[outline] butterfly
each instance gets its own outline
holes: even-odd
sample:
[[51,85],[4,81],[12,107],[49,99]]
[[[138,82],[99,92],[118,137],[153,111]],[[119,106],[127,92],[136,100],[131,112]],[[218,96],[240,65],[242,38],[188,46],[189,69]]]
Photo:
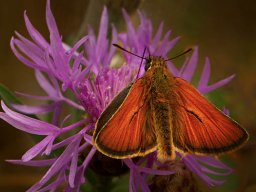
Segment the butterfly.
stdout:
[[[179,77],[175,77],[168,69],[164,58],[160,56],[150,56],[146,58],[140,57],[146,60],[145,67],[145,73],[143,77],[139,78],[133,83],[122,90],[113,100],[103,112],[96,123],[95,130],[93,136],[93,142],[97,149],[104,154],[110,157],[120,159],[144,156],[156,150],[157,150],[157,158],[161,161],[175,159],[175,150],[186,153],[201,155],[219,155],[237,149],[248,140],[249,134],[239,124],[223,113],[207,100],[191,85],[185,80]],[[115,45],[122,49],[119,45]]]

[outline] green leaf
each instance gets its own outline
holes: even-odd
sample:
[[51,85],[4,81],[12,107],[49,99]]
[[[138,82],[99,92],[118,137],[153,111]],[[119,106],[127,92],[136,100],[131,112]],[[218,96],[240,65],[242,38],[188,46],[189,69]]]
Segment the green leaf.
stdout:
[[[4,101],[4,102],[8,107],[12,108],[11,104],[22,104],[22,103],[15,95],[15,94],[10,91],[7,87],[0,83],[0,99]],[[40,141],[43,137],[41,136],[33,135],[33,137],[36,141]],[[30,114],[31,115],[26,115],[28,116],[35,119],[38,119],[36,115]]]
[[116,178],[113,181],[113,187],[111,191],[112,192],[128,191],[129,191],[129,174],[126,174],[126,175]]
[[208,92],[208,97],[211,102],[221,110],[223,110],[223,106],[225,106],[225,101],[224,97],[225,91],[222,89],[218,89],[213,91],[209,93]]
[[88,168],[87,168],[85,172],[85,176],[87,180],[87,182],[83,185],[81,187],[81,191],[86,192],[92,191],[97,192],[102,192],[100,191],[109,192],[128,191],[129,189],[129,176],[128,174],[121,176],[105,176],[96,174],[92,169]]
[[[10,91],[7,87],[0,83],[0,99],[3,100],[8,107],[12,108],[11,104],[22,104],[22,103],[15,95],[15,94]],[[32,114],[29,115],[25,114],[28,116],[32,118],[38,119],[38,117],[37,116]]]
[[21,104],[20,100],[18,99],[17,98],[7,87],[0,83],[0,96],[1,100],[3,100],[4,101],[6,105],[10,106],[11,103],[20,104]]

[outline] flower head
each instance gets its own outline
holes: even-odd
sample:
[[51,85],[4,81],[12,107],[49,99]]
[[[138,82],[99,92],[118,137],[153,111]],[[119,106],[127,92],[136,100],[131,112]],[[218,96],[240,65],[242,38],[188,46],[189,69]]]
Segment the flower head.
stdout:
[[[79,191],[81,185],[87,182],[84,173],[88,167],[91,160],[96,152],[96,148],[92,144],[92,132],[96,122],[102,112],[118,92],[134,81],[141,61],[137,58],[124,52],[124,64],[117,68],[111,66],[116,60],[116,48],[110,44],[120,41],[125,48],[130,50],[136,54],[141,55],[146,46],[150,55],[160,55],[164,57],[175,45],[180,37],[170,40],[171,31],[167,32],[162,39],[163,25],[162,23],[154,36],[151,21],[147,19],[143,13],[139,12],[140,20],[140,26],[135,30],[127,13],[122,11],[127,25],[127,32],[119,33],[112,27],[112,41],[107,40],[108,24],[108,16],[106,8],[103,9],[98,36],[90,29],[88,34],[71,47],[63,42],[50,8],[50,0],[47,0],[46,17],[51,42],[47,42],[31,23],[25,12],[24,16],[27,29],[32,41],[18,33],[11,40],[11,47],[15,55],[21,62],[35,70],[35,74],[38,84],[45,92],[46,96],[38,96],[20,93],[23,96],[35,99],[47,101],[47,104],[38,106],[18,105],[12,105],[13,109],[8,108],[3,101],[2,106],[4,112],[0,112],[0,117],[18,129],[34,135],[40,135],[44,138],[24,154],[21,160],[7,160],[12,163],[30,166],[46,166],[50,167],[41,179],[27,191],[44,191],[55,190],[64,183],[65,191]],[[157,160],[154,152],[136,161],[128,158],[122,161],[130,170],[130,191],[136,190],[149,191],[148,176],[153,175],[159,175],[163,176],[174,174],[176,170],[166,169],[161,169],[162,165]],[[177,151],[181,163],[211,186],[223,183],[211,178],[207,174],[220,175],[219,172],[211,170],[209,166],[216,167],[224,170],[225,174],[229,174],[232,170],[213,157],[203,157],[188,155],[184,157]],[[179,76],[189,81],[192,79],[198,62],[198,48],[195,47],[191,57],[186,59],[181,69],[176,68],[172,62],[168,61],[168,67],[175,76]],[[228,83],[234,77],[232,76],[208,86],[210,75],[210,62],[207,58],[199,81],[198,88],[202,93],[207,93]],[[83,115],[81,119],[72,122],[69,117],[74,116],[74,112],[62,117],[64,104]],[[38,118],[33,118],[27,114],[47,114],[52,113],[51,120],[47,122]],[[69,98],[66,95],[67,89],[73,93],[73,97]],[[34,159],[41,156],[47,158],[40,160]],[[81,46],[85,47],[82,51],[78,51]],[[139,76],[144,75],[141,70]],[[62,153],[57,152],[60,148]]]

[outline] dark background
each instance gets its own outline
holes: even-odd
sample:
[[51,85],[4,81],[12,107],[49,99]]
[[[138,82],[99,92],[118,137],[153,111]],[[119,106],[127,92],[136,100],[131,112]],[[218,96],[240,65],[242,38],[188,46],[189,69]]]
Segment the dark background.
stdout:
[[[231,111],[231,115],[250,132],[251,138],[247,145],[239,151],[229,156],[236,166],[235,179],[229,179],[229,184],[213,190],[218,191],[256,191],[255,146],[255,130],[256,120],[255,116],[256,102],[256,80],[255,76],[256,68],[256,1],[228,0],[224,1],[184,0],[177,1],[171,0],[147,0],[141,1],[101,0],[78,0],[74,1],[64,0],[60,1],[52,0],[52,10],[57,22],[60,31],[66,41],[77,38],[84,34],[89,23],[97,30],[103,4],[107,4],[110,12],[110,19],[117,24],[119,31],[124,30],[123,20],[119,14],[121,5],[127,8],[135,23],[137,23],[136,7],[141,9],[152,20],[155,30],[162,20],[165,24],[165,31],[172,29],[174,36],[178,35],[182,36],[181,41],[172,54],[191,46],[198,45],[200,56],[200,70],[202,66],[205,56],[209,56],[212,66],[211,83],[234,73],[236,77],[231,83],[211,95],[217,97],[215,104],[220,105],[224,103]],[[11,0],[1,2],[0,13],[0,81],[13,91],[25,92],[35,94],[43,94],[35,80],[33,70],[20,63],[12,53],[10,49],[9,43],[16,30],[27,37],[23,16],[23,11],[27,10],[28,15],[35,27],[47,38],[48,34],[45,21],[45,0]],[[24,191],[42,176],[43,170],[13,165],[4,162],[5,159],[17,159],[33,145],[33,140],[30,136],[15,129],[1,121],[0,150],[0,191]],[[35,101],[26,101],[32,104]]]

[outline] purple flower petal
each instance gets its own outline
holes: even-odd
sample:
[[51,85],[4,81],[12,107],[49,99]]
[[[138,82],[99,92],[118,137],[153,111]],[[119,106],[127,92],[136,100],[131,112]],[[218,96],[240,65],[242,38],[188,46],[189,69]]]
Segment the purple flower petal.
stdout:
[[65,169],[62,169],[58,175],[56,180],[46,186],[47,187],[42,188],[42,183],[41,185],[40,181],[33,186],[28,190],[26,191],[28,192],[32,192],[36,191],[41,192],[49,191],[53,192],[56,191],[56,190],[61,184],[65,182]]
[[[58,177],[55,181],[43,188],[37,191],[40,192],[48,192],[48,191],[52,192],[56,191],[56,190],[59,186],[65,182],[65,179],[62,175]],[[31,192],[34,191],[33,189]],[[64,191],[66,192],[66,190]]]
[[205,94],[221,87],[225,85],[231,81],[235,76],[236,75],[232,75],[228,77],[215,83],[211,85],[206,86],[208,87],[202,88],[201,89],[201,93]]
[[223,109],[223,113],[228,116],[230,116],[230,113],[229,108],[228,110],[225,106]]
[[222,172],[224,173],[220,172],[214,171],[205,167],[202,167],[202,171],[205,173],[218,176],[227,176],[231,174],[231,172]]
[[[142,168],[139,168],[135,165],[131,159],[124,159],[125,164],[129,167],[131,171],[130,171],[134,178],[133,183],[134,184],[129,186],[131,187],[135,187],[134,191],[135,190],[140,188],[137,187],[140,186],[140,187],[143,192],[146,191],[144,192],[149,192],[150,190],[148,185],[147,185],[144,177],[142,177],[141,173],[138,171]],[[139,184],[139,185],[136,183],[137,181]]]
[[82,184],[85,182],[84,175],[83,175],[85,170],[81,165],[77,170],[74,182],[74,186],[73,188],[70,186],[66,186],[68,187],[64,190],[72,192],[74,191],[77,192],[81,191],[80,190],[81,183]]
[[50,155],[51,151],[52,151],[53,143],[56,137],[52,137],[52,138],[49,142],[45,150],[42,154],[43,155]]
[[108,47],[108,42],[105,41],[107,41],[106,36],[107,38],[108,22],[108,15],[106,7],[105,8],[104,6],[103,11],[101,16],[100,25],[98,36],[96,47],[96,51],[100,56],[102,55],[104,55],[102,54],[106,52],[106,43]]
[[15,47],[17,40],[12,37],[11,42],[10,40],[10,45],[13,52],[18,59],[22,62],[29,67],[41,70],[42,71],[48,72],[48,69],[46,67],[42,66],[40,66],[34,63],[28,59],[26,58],[21,54],[19,52]]
[[56,89],[56,87],[54,87],[44,75],[40,71],[36,70],[35,73],[37,80],[37,81],[42,89],[50,96],[53,97],[59,97],[59,93]]
[[164,42],[166,43],[162,43],[159,49],[155,54],[159,55],[164,56],[175,46],[180,39],[180,37],[177,37],[173,39],[169,42],[166,38],[166,40],[165,42],[163,38],[163,42]]
[[141,172],[154,175],[168,175],[176,173],[173,171],[167,171],[154,169],[145,167],[138,167],[139,172]]
[[130,172],[129,185],[129,192],[133,192],[136,191],[136,187],[134,183],[134,178],[133,171],[131,168]]
[[167,61],[167,66],[170,71],[171,71],[174,76],[179,76],[179,71],[174,65],[171,61]]
[[[88,40],[88,36],[86,36],[82,38],[69,50],[68,51],[68,55],[73,56],[79,47],[83,44]],[[71,58],[67,59],[70,60],[70,59]]]
[[25,97],[32,99],[45,100],[52,100],[55,99],[49,96],[45,96],[33,95],[25,93],[17,92],[15,92],[17,95]]
[[74,154],[71,161],[70,170],[69,176],[68,180],[71,188],[74,188],[75,186],[74,181],[75,183],[75,178],[77,170],[78,156],[78,151],[80,142],[82,138],[81,136],[78,140],[77,138],[76,145],[74,148],[73,154],[74,152]]
[[78,135],[75,135],[71,136],[60,142],[53,144],[52,149],[53,150],[55,150],[62,147],[66,145],[69,145],[77,136]]
[[42,178],[40,181],[40,184],[43,185],[62,168],[63,168],[64,165],[71,160],[71,157],[75,148],[77,145],[77,140],[80,140],[80,137],[76,137],[72,143],[68,145],[66,149],[64,151],[59,157],[52,165],[46,173]]
[[166,56],[164,55],[162,55],[162,51],[163,53],[166,49],[165,48],[167,44],[172,32],[170,31],[168,31],[165,35],[160,46],[159,47],[155,52],[156,55]]
[[187,64],[183,70],[182,69],[180,73],[180,77],[181,77],[186,80],[188,81],[192,81],[191,80],[193,76],[197,65],[198,59],[198,47],[195,47],[192,55]]
[[22,160],[5,160],[8,162],[13,164],[17,164],[21,165],[30,166],[38,167],[45,166],[49,166],[56,161],[57,158],[52,158],[54,159],[40,160],[34,160],[26,161],[26,162]]
[[199,82],[197,87],[199,91],[203,88],[206,87],[207,87],[209,80],[211,71],[209,58],[206,58],[202,74],[201,75]]
[[52,124],[58,126],[59,122],[59,119],[61,115],[63,104],[63,103],[61,100],[60,102],[56,102],[55,105],[55,107],[53,109],[53,115],[51,121]]
[[48,136],[43,139],[43,140],[38,143],[24,154],[22,157],[22,159],[25,163],[26,162],[32,159],[43,151],[49,143],[54,137],[55,136]]
[[234,170],[232,169],[225,164],[218,160],[218,159],[208,156],[196,156],[196,157],[198,160],[199,161],[207,165],[211,165],[210,166],[225,170],[233,172],[232,171]]
[[214,171],[206,167],[201,165],[198,160],[200,159],[200,161],[205,163],[205,164],[209,165],[209,163],[215,167],[219,166],[219,169],[221,166],[223,170],[224,164],[216,160],[211,157],[203,156],[204,157],[188,155],[182,159],[185,164],[190,170],[196,174],[210,186],[222,185],[225,182],[222,180],[217,180],[212,178],[205,174],[206,173],[216,175],[227,175],[231,173],[230,170],[231,170],[230,168],[226,169],[227,167],[226,165],[224,169],[226,172],[226,174],[221,174],[221,172]]
[[60,48],[60,51],[62,51],[62,46],[59,45],[62,45],[62,41],[59,33],[58,28],[53,15],[51,11],[50,4],[50,0],[47,0],[46,11],[46,20],[47,24],[50,34],[51,42],[54,42],[54,44],[50,44],[58,47],[56,48]]
[[88,154],[82,165],[84,169],[88,166],[89,163],[96,151],[96,149],[97,148],[93,147]]
[[0,118],[1,118],[9,123],[18,129],[33,134],[43,135],[47,135],[59,132],[59,129],[55,126],[46,122],[45,122],[35,119],[29,117],[15,112],[11,110],[2,102],[1,102],[3,110],[6,112],[4,113],[0,113]]
[[46,105],[32,106],[24,105],[12,104],[12,107],[16,110],[23,113],[28,114],[38,114],[47,113],[53,111],[53,110],[56,106],[56,103],[51,103],[53,104]]
[[160,42],[160,39],[162,35],[163,29],[163,22],[161,22],[159,26],[155,36],[152,41],[152,45],[153,47],[157,47],[159,42]]
[[17,39],[14,41],[16,46],[26,55],[29,55],[29,58],[36,64],[42,67],[44,67],[44,58],[41,56],[44,54],[44,50],[43,50],[36,45],[35,44],[24,37],[17,32],[16,33],[16,34],[19,39],[19,40]]
[[24,13],[24,15],[25,23],[28,31],[32,39],[40,46],[42,47],[40,48],[47,49],[49,45],[47,42],[39,32],[34,28],[26,14],[26,10]]
[[[130,45],[137,45],[138,39],[136,38],[137,36],[134,28],[130,18],[127,12],[124,9],[122,10],[125,21],[127,25],[127,31],[129,32],[126,34],[130,36],[127,36],[127,37],[131,43],[132,44],[127,45],[131,47],[133,46]],[[137,49],[139,47],[133,47],[133,48]]]
[[141,46],[146,47],[148,46],[150,41],[151,41],[152,31],[152,23],[148,20],[146,19],[144,14],[142,12],[138,11],[138,14],[140,18],[140,25],[138,29],[137,34],[139,34],[141,43],[142,43]]
[[40,184],[39,182],[35,184],[26,191],[27,192],[33,192],[38,191],[38,188],[39,190],[42,186],[42,184]]

